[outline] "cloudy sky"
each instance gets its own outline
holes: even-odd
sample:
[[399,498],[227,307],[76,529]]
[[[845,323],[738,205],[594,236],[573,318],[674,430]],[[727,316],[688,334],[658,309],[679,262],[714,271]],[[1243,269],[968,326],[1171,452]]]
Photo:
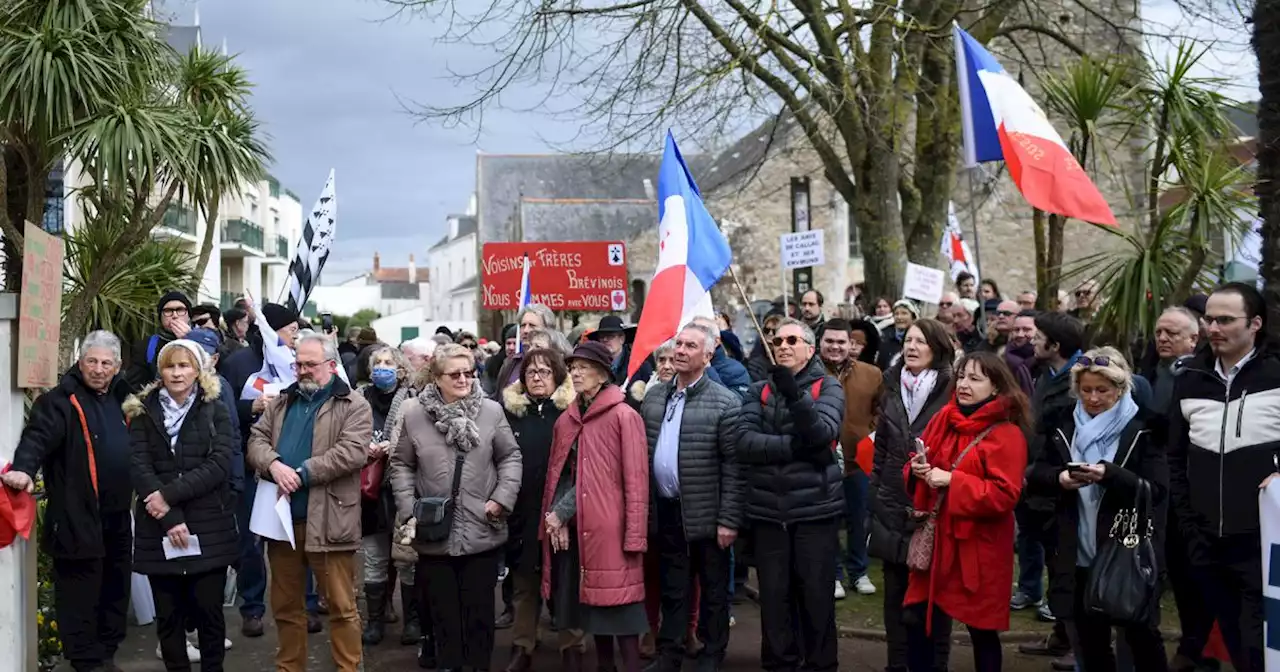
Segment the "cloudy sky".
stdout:
[[[440,46],[431,38],[441,31],[422,20],[388,20],[389,8],[380,0],[217,0],[198,3],[205,44],[216,46],[224,40],[256,84],[252,104],[268,135],[275,161],[272,172],[310,208],[330,167],[336,168],[340,211],[337,240],[324,277],[331,284],[369,269],[374,251],[380,252],[385,265],[403,266],[412,251],[423,264],[426,249],[442,235],[446,214],[464,211],[474,187],[476,152],[519,153],[548,151],[543,138],[568,138],[575,130],[542,116],[495,111],[487,114],[478,142],[473,131],[420,124],[402,110],[400,99],[435,102],[450,89],[444,78],[449,68],[466,71],[489,63],[492,55],[456,45]],[[1256,72],[1238,31],[1202,27],[1199,38],[1219,41],[1203,72],[1228,76],[1239,84],[1229,92],[1238,97],[1256,98]],[[1144,1],[1144,15],[1156,30],[1165,34],[1186,32],[1188,23],[1167,0]],[[169,0],[165,8],[181,24],[191,23],[198,4],[190,0]],[[1158,54],[1167,50],[1167,41],[1151,45]],[[519,107],[520,92],[505,101]],[[531,102],[536,93],[524,93]]]

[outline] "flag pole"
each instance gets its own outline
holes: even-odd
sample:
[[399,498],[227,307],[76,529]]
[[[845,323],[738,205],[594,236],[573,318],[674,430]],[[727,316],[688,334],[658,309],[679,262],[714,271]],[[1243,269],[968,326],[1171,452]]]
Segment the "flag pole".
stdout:
[[[737,287],[744,302],[744,306],[754,325],[760,338],[764,339],[764,334],[762,326],[751,307],[751,303],[747,296],[743,287],[737,276],[732,264],[728,268],[733,283]],[[777,365],[772,351],[767,342],[763,348],[772,364]],[[784,301],[785,299],[785,286],[784,288]],[[784,283],[785,281],[785,270],[784,272]]]
[[[984,267],[981,262],[980,241],[977,212],[977,202],[974,181],[974,173],[982,169],[980,164],[976,164],[968,169],[968,185],[970,217],[974,240],[975,264],[977,268],[979,285],[977,289],[978,295],[981,298],[981,280]],[[984,335],[986,330],[985,321],[985,301],[979,300],[979,308],[978,323],[981,327]]]

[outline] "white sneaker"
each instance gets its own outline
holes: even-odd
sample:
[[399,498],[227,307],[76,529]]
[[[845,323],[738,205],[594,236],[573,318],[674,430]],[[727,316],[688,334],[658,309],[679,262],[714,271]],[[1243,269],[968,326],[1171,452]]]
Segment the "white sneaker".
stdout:
[[[187,641],[186,646],[188,658],[190,662],[195,663],[201,661],[200,653],[198,647],[190,641]],[[156,658],[163,660],[163,654],[160,645],[157,643],[156,654]]]
[[230,650],[233,645],[233,641],[228,638],[224,638],[224,650]]
[[855,582],[855,588],[858,593],[862,595],[871,595],[876,592],[876,588],[874,585],[866,575],[865,575],[858,578]]
[[838,579],[835,583],[834,594],[834,598],[837,600],[843,600],[846,596],[846,592],[844,586]]

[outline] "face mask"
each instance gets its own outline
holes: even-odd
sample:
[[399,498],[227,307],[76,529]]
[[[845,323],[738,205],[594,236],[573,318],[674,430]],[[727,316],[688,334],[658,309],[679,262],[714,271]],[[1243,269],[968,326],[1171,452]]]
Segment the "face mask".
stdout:
[[397,381],[397,373],[395,369],[389,368],[383,368],[374,368],[371,373],[371,381],[380,391],[389,391],[395,388]]

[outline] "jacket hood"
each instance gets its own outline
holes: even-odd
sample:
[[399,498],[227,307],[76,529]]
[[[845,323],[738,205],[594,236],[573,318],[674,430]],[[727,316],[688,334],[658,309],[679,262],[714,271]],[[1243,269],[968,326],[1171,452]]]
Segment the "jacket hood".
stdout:
[[608,385],[599,391],[596,396],[591,402],[585,413],[582,417],[582,422],[599,415],[606,413],[615,406],[625,403],[625,396],[621,388],[615,385]]
[[854,330],[862,332],[867,342],[861,354],[859,355],[858,360],[869,364],[875,364],[878,355],[880,344],[880,329],[874,324],[866,319],[859,319],[851,322],[851,326]]
[[[531,399],[527,396],[523,383],[518,381],[504,388],[502,395],[502,402],[505,410],[516,417],[524,417],[532,405]],[[550,398],[556,407],[562,411],[569,407],[576,395],[573,389],[571,379],[567,376],[561,385],[555,390]]]
[[[146,404],[154,396],[158,396],[162,381],[155,381],[142,388],[137,394],[129,395],[122,405],[122,410],[126,418],[131,419],[138,417],[146,412]],[[202,371],[197,380],[202,392],[202,398],[206,403],[219,401],[221,393],[221,380],[217,374],[207,371]]]

